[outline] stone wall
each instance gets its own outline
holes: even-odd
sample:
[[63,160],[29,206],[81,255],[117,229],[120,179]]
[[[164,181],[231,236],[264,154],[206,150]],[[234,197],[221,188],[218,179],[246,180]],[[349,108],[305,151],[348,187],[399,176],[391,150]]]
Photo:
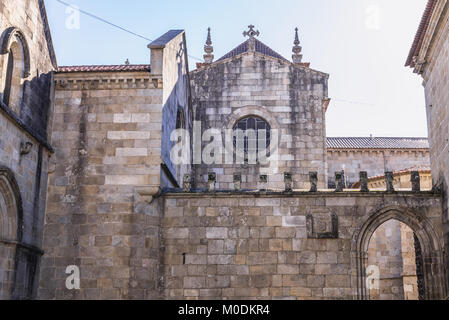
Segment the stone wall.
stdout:
[[328,175],[329,187],[335,187],[335,172],[345,171],[345,181],[348,188],[355,183],[359,181],[359,171],[368,171],[368,177],[373,177],[382,175],[389,170],[394,172],[415,167],[430,167],[430,157],[429,150],[370,150],[330,149],[327,153]]
[[[45,253],[42,263],[39,297],[43,299],[155,299],[159,297],[160,280],[158,276],[160,255],[164,248],[159,235],[160,217],[159,200],[155,200],[163,186],[175,182],[180,172],[166,172],[163,156],[168,144],[167,128],[171,128],[176,119],[170,118],[170,112],[180,104],[184,109],[189,107],[185,85],[186,80],[185,51],[175,52],[172,48],[185,48],[184,31],[171,31],[151,44],[151,71],[119,72],[79,72],[59,73],[55,75],[56,87],[52,138],[55,150],[55,169],[49,177],[48,202],[44,240]],[[81,290],[70,291],[66,287],[66,267],[76,265],[81,271]],[[165,163],[169,169],[175,168]]]
[[[357,286],[364,281],[362,276],[357,277],[356,257],[368,255],[368,244],[363,238],[370,239],[376,228],[362,236],[366,223],[379,226],[384,222],[396,217],[413,225],[411,212],[431,223],[433,231],[428,231],[438,237],[442,235],[440,197],[427,192],[418,195],[410,193],[390,194],[381,193],[361,194],[356,193],[272,195],[257,194],[180,194],[164,195],[164,217],[162,222],[165,247],[164,264],[165,297],[171,299],[348,299],[366,297]],[[333,223],[334,215],[337,220],[337,237],[334,237]],[[427,285],[435,288],[443,284],[438,280]],[[367,249],[360,252],[356,249],[359,244]],[[423,229],[414,225],[421,237]]]
[[[302,189],[308,186],[310,170],[318,172],[320,187],[325,187],[326,170],[325,165],[325,112],[322,100],[327,98],[328,82],[328,75],[317,71],[259,54],[250,52],[203,67],[190,73],[195,120],[201,122],[201,133],[210,128],[218,129],[222,134],[222,142],[225,143],[224,130],[232,130],[237,121],[247,116],[256,116],[262,118],[270,125],[272,132],[278,131],[279,145],[277,149],[278,159],[272,157],[269,165],[257,164],[215,164],[209,165],[203,164],[194,166],[196,187],[205,187],[208,172],[216,172],[218,179],[217,187],[223,189],[233,189],[233,174],[238,173],[242,174],[242,189],[257,189],[260,175],[268,175],[268,188],[283,189],[284,172],[292,172],[295,183],[294,188]],[[210,142],[203,142],[203,147]]]
[[[447,194],[448,187],[449,165],[449,157],[447,156],[449,151],[449,142],[448,138],[449,126],[448,103],[449,99],[449,81],[447,81],[447,72],[449,64],[449,51],[448,47],[449,39],[449,26],[448,22],[449,11],[447,2],[442,10],[440,19],[441,23],[436,30],[434,37],[439,41],[435,41],[429,55],[428,62],[423,75],[426,98],[427,111],[429,130],[429,136],[431,148],[431,155],[432,168],[435,184],[441,183]],[[446,203],[445,208],[447,218],[447,209],[448,205]]]
[[[433,182],[435,186],[441,186],[444,192],[443,215],[446,225],[449,218],[449,158],[448,154],[449,150],[449,104],[449,83],[448,79],[449,61],[449,2],[441,0],[436,2],[435,8],[427,29],[419,56],[417,60],[419,62],[414,71],[422,74],[425,91],[427,115],[431,153],[431,163],[433,178]],[[448,244],[449,223],[447,226],[445,240]]]
[[[156,265],[158,250],[157,235],[158,218],[152,211],[140,206],[159,187],[161,166],[162,76],[154,76],[146,72],[124,73],[101,74],[89,73],[57,74],[52,138],[55,149],[55,170],[49,175],[48,201],[44,239],[45,255],[42,262],[39,297],[43,299],[82,298],[110,299],[143,297],[144,291],[131,286],[132,279],[139,279],[149,292],[154,287],[155,275],[149,272],[144,276],[139,271],[143,264]],[[65,268],[70,265],[77,265],[81,270],[83,291],[71,292],[65,289]]]
[[[8,198],[8,190],[15,190],[13,200],[9,200],[9,205],[14,206],[13,212],[0,207],[0,225],[19,230],[14,234],[10,234],[0,227],[0,291],[0,299],[29,299],[36,296],[37,290],[44,218],[45,212],[48,163],[51,149],[47,141],[48,120],[51,110],[51,73],[56,65],[47,23],[43,1],[5,0],[0,3],[0,41],[1,45],[0,56],[0,177],[8,177],[0,193],[0,199]],[[20,91],[20,99],[8,105],[3,102],[9,53],[12,48],[20,48],[15,57],[15,67],[24,67],[30,69],[20,71],[30,71],[18,75],[13,90]]]

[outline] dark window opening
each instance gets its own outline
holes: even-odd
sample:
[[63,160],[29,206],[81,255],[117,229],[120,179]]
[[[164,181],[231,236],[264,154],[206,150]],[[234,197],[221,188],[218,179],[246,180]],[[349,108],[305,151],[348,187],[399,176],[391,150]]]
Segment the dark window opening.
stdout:
[[11,90],[12,82],[14,67],[14,56],[12,50],[10,50],[8,57],[7,71],[6,74],[5,82],[5,86],[3,94],[3,103],[7,105],[11,104],[10,103]]
[[269,148],[271,140],[271,128],[269,124],[264,120],[257,117],[252,116],[239,120],[233,129],[234,133],[233,141],[234,139],[234,146],[237,147],[237,140],[238,136],[236,132],[240,129],[243,133],[243,149],[245,161],[248,161],[250,154],[257,155],[257,158],[262,151],[266,151],[266,156],[269,157]]
[[185,129],[185,120],[184,109],[180,108],[179,108],[177,113],[176,124],[176,129]]

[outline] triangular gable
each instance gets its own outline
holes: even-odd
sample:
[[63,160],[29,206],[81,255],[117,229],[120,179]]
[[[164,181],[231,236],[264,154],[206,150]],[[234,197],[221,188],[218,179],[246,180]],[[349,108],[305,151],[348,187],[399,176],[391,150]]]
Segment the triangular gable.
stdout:
[[[255,42],[255,51],[257,52],[271,57],[289,62],[289,61],[276,52],[260,41],[254,38]],[[249,51],[249,46],[248,44],[249,40],[247,40],[231,51],[216,61],[217,62],[234,57],[241,54]]]

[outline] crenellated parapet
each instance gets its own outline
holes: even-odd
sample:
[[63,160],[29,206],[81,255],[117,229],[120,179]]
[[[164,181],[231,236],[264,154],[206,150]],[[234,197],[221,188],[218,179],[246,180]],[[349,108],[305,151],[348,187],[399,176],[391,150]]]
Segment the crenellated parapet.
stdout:
[[[370,190],[368,184],[369,180],[367,171],[362,171],[359,173],[360,179],[356,186],[358,188],[346,189],[343,183],[343,172],[335,172],[336,189],[318,189],[319,180],[317,172],[309,172],[309,179],[310,189],[293,189],[294,179],[292,173],[288,172],[284,172],[284,179],[285,189],[268,189],[267,186],[270,180],[270,176],[265,174],[259,176],[258,188],[252,189],[242,189],[242,181],[245,177],[240,173],[235,173],[233,176],[234,189],[217,189],[217,182],[220,177],[214,172],[208,173],[207,178],[208,184],[206,189],[198,188],[194,188],[191,174],[184,175],[182,191],[186,193],[209,192],[225,192],[248,193],[260,192],[263,193],[281,193],[285,194],[302,193],[317,193],[321,192],[326,193],[342,193],[346,192],[353,193],[358,191],[362,193],[379,192],[395,193],[401,191],[411,191],[416,193],[422,190],[421,186],[420,171],[412,171],[410,174],[410,180],[412,188],[405,188],[395,189],[395,175],[391,172],[386,172],[384,176],[386,188],[382,189],[376,189]],[[171,189],[166,189],[167,192],[177,191],[181,191],[181,187],[179,190]]]

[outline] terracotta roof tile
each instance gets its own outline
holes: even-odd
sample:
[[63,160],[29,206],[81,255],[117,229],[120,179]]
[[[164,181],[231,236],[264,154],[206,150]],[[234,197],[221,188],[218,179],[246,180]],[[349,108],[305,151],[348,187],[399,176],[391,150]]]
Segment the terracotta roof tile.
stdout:
[[89,66],[62,66],[58,68],[58,73],[64,73],[85,72],[140,72],[138,71],[145,72],[150,72],[151,70],[150,65],[93,65]]
[[332,149],[429,149],[429,143],[427,138],[374,138],[368,137],[364,138],[350,137],[344,137],[342,138],[327,138],[327,148]]

